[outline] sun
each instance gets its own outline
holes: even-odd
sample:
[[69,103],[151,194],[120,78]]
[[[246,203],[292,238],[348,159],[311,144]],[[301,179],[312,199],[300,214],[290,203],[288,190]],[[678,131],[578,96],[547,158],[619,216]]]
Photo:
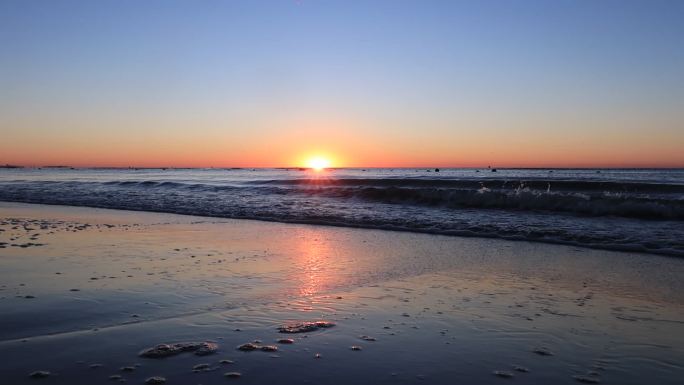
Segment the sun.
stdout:
[[323,157],[319,157],[317,156],[318,157],[313,157],[308,159],[306,163],[307,167],[308,167],[316,171],[320,171],[326,168],[330,167],[331,163],[329,159]]

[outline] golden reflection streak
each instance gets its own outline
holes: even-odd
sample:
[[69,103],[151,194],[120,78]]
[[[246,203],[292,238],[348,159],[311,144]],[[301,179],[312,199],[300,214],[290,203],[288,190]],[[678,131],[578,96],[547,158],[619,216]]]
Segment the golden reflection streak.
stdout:
[[330,245],[324,241],[319,231],[312,229],[304,229],[297,239],[300,259],[298,264],[302,267],[298,278],[301,283],[298,293],[302,296],[307,297],[311,297],[316,295],[323,291],[330,282],[330,278],[326,273],[326,265],[329,261],[331,250]]

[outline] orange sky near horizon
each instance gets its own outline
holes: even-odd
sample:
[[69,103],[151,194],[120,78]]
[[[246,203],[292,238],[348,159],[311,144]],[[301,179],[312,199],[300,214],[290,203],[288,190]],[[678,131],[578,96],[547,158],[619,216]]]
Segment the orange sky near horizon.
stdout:
[[[303,110],[275,116],[265,114],[242,119],[209,112],[202,118],[189,119],[177,112],[138,114],[128,119],[109,114],[87,116],[77,119],[59,114],[10,120],[2,130],[4,140],[0,142],[0,163],[27,166],[63,165],[81,167],[303,167],[313,155],[328,158],[333,167],[507,167],[684,167],[684,156],[681,147],[684,132],[665,129],[657,136],[641,129],[646,123],[638,119],[615,119],[613,114],[580,120],[549,112],[535,117],[506,114],[484,119],[479,115],[470,114],[429,117],[406,113],[402,122],[397,117],[381,118],[360,114],[350,117],[342,111],[330,110],[316,113]],[[654,124],[664,127],[675,127],[676,122],[653,119]]]
[[86,137],[54,137],[47,140],[37,140],[30,146],[13,147],[0,144],[0,163],[27,166],[64,165],[78,167],[305,167],[311,157],[322,157],[328,159],[333,167],[508,167],[684,167],[682,152],[677,143],[664,144],[655,140],[650,143],[637,136],[631,139],[623,136],[620,143],[612,145],[594,141],[586,141],[569,137],[561,141],[551,142],[544,138],[509,140],[475,137],[437,141],[418,136],[407,138],[386,138],[358,137],[342,134],[327,134],[323,132],[317,135],[307,134],[281,135],[262,140],[249,140],[245,138],[235,141],[228,137],[207,138],[202,136],[179,138],[157,138],[149,137],[144,140],[116,138],[97,140]]

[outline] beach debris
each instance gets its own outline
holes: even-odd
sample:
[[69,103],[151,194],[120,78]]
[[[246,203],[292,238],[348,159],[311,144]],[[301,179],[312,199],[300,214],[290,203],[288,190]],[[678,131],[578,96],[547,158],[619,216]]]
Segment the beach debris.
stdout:
[[306,321],[302,322],[298,322],[286,324],[278,327],[278,331],[282,333],[300,333],[311,332],[317,330],[321,328],[329,328],[335,326],[334,322],[324,321]]
[[514,374],[510,372],[506,371],[502,371],[496,370],[492,373],[495,375],[501,378],[513,378],[514,376]]
[[152,348],[145,349],[138,354],[142,357],[149,358],[163,358],[179,354],[185,352],[193,352],[197,355],[202,356],[215,353],[218,349],[218,344],[211,342],[182,342],[184,343],[164,344],[160,344]]
[[224,376],[228,378],[237,379],[241,377],[241,373],[239,372],[228,372],[224,373]]
[[287,338],[282,338],[284,339],[279,339],[278,338],[277,343],[284,344],[293,344],[295,340]]
[[152,385],[158,385],[163,384],[167,381],[166,380],[164,377],[158,376],[152,376],[154,377],[150,377],[145,380],[145,384]]
[[601,382],[599,378],[587,376],[577,375],[576,375],[572,377],[577,381],[582,383],[593,384],[597,384]]
[[553,356],[554,354],[548,348],[544,347],[537,347],[539,348],[535,348],[531,351],[534,352],[536,354],[543,356]]
[[38,379],[39,378],[45,378],[50,376],[51,374],[51,372],[42,370],[36,370],[38,371],[34,371],[29,374],[29,377]]
[[349,348],[354,351],[358,351],[362,350],[362,347],[357,345],[354,345]]

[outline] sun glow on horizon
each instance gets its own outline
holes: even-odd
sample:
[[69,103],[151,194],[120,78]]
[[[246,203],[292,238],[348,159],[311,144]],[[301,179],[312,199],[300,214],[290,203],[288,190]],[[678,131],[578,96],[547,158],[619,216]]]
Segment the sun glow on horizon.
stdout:
[[306,162],[307,167],[308,167],[316,171],[320,171],[324,169],[329,168],[331,164],[330,160],[324,157],[319,156],[315,156],[308,159]]

